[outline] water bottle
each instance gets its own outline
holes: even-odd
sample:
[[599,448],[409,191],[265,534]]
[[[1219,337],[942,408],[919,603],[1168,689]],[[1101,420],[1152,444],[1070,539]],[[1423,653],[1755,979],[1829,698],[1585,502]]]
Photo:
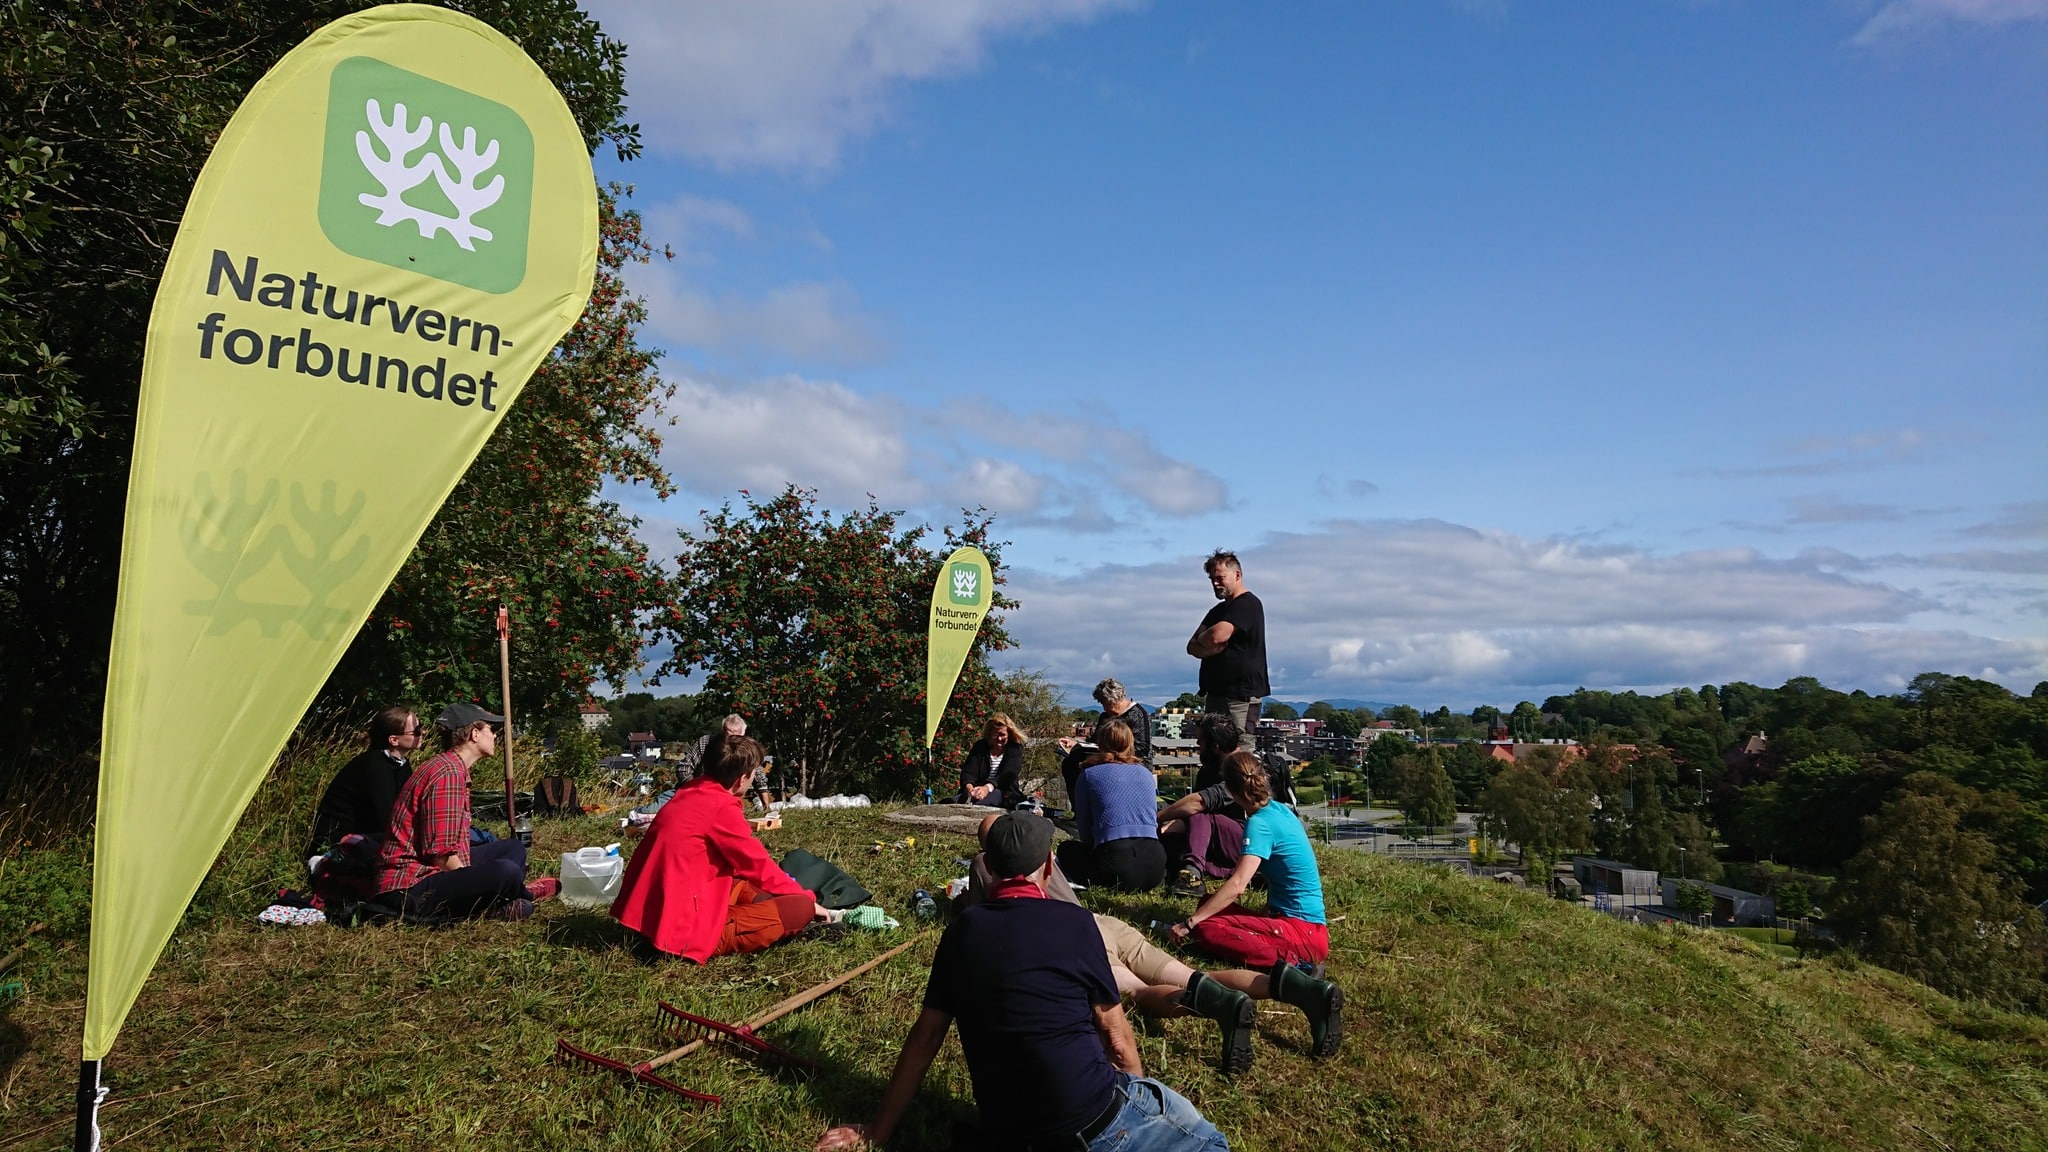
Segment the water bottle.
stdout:
[[928,891],[921,889],[916,889],[913,894],[912,906],[914,915],[917,919],[928,921],[936,919],[938,914],[938,909],[935,901]]

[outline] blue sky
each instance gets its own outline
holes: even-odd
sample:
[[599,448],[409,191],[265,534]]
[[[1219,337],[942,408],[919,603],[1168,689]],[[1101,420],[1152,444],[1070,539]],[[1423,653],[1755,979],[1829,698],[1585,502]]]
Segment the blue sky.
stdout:
[[1199,556],[1228,545],[1268,605],[1275,694],[1472,706],[1586,686],[1641,689],[1803,675],[1883,692],[1928,669],[1987,676],[2025,692],[2048,672],[2048,81],[2048,0],[1402,2],[1287,6],[1042,0],[592,4],[602,24],[629,44],[629,89],[648,155],[599,174],[632,182],[651,235],[678,258],[635,274],[675,397],[666,460],[685,492],[665,504],[624,492],[660,553],[706,504],[794,480],[841,508],[874,496],[929,520],[986,504],[1010,541],[1016,661],[1078,688],[1116,674],[1145,699],[1193,688],[1183,642],[1209,601]]

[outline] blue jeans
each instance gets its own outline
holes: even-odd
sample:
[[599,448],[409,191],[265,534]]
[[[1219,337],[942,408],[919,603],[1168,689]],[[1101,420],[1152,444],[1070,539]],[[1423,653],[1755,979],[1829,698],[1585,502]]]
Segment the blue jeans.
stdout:
[[1149,1078],[1133,1078],[1118,1072],[1119,1092],[1123,1098],[1122,1108],[1108,1127],[1086,1145],[1090,1152],[1228,1152],[1229,1142],[1214,1126],[1207,1122],[1189,1101],[1159,1081]]

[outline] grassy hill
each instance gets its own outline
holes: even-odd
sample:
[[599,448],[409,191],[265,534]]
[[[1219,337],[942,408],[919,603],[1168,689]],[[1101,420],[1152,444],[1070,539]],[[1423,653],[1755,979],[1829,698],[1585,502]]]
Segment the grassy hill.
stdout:
[[[1213,1025],[1185,1019],[1139,1039],[1147,1070],[1183,1091],[1243,1149],[2024,1149],[2048,1147],[2048,1021],[1966,1006],[1880,969],[1784,957],[1732,936],[1625,925],[1524,891],[1345,850],[1324,855],[1334,951],[1331,970],[1348,995],[1347,1042],[1335,1061],[1310,1063],[1300,1014],[1267,1005],[1250,1075],[1228,1082],[1213,1073]],[[107,1066],[114,1094],[102,1116],[109,1147],[277,1149],[805,1149],[831,1120],[866,1118],[917,1007],[936,933],[845,990],[765,1030],[771,1040],[820,1060],[815,1078],[779,1074],[713,1049],[671,1067],[678,1082],[726,1097],[713,1111],[551,1061],[557,1036],[609,1055],[639,1059],[672,1046],[655,1031],[656,999],[732,1021],[883,951],[903,933],[805,942],[704,967],[640,961],[606,917],[548,905],[534,922],[449,928],[265,929],[253,921],[265,889],[291,879],[289,852],[320,772],[288,771],[264,790],[143,993]],[[30,994],[0,1014],[0,1149],[67,1148],[87,954],[81,934],[36,947],[22,969]],[[773,852],[800,845],[843,863],[905,922],[909,891],[944,883],[970,839],[922,835],[913,849],[867,855],[870,843],[904,834],[873,811],[799,813],[766,838]],[[972,1108],[957,1037],[949,1040],[896,1146],[945,1148],[951,1121]],[[609,820],[544,823],[535,857],[615,838]],[[1187,910],[1162,898],[1102,897],[1096,905],[1140,924]],[[34,909],[0,907],[0,950],[12,946]],[[0,862],[0,893],[24,891],[18,881],[29,856]]]

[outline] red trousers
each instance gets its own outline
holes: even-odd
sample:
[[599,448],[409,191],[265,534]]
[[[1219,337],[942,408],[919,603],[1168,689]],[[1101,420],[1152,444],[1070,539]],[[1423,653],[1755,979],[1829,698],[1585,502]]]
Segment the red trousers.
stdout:
[[1266,970],[1279,961],[1320,963],[1330,954],[1327,926],[1235,906],[1201,921],[1192,931],[1191,941],[1205,952],[1254,971]]

